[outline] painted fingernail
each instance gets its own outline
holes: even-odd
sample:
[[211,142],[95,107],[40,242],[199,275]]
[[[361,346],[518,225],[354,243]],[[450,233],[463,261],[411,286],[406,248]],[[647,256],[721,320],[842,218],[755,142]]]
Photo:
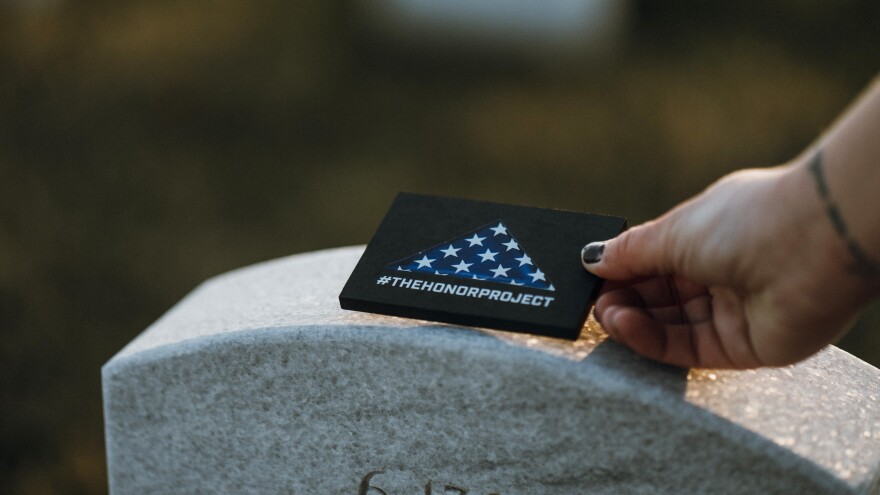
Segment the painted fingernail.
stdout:
[[601,261],[605,246],[605,242],[593,242],[583,247],[581,255],[582,257],[582,262],[585,267],[588,265],[594,264]]

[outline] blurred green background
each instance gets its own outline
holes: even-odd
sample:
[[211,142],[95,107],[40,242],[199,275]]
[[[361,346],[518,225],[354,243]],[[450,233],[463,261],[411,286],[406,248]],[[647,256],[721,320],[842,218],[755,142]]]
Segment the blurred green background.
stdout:
[[[213,0],[207,1],[7,1],[0,4],[0,470],[0,494],[106,493],[99,366],[203,279],[243,265],[299,252],[367,242],[396,192],[404,190],[623,215],[633,224],[653,218],[733,169],[786,162],[811,142],[876,74],[880,60],[880,1],[632,2],[629,6],[623,43],[606,57],[543,57],[511,50],[485,54],[465,46],[439,47],[376,34],[354,2]],[[875,304],[841,346],[875,365],[880,364],[880,310]]]

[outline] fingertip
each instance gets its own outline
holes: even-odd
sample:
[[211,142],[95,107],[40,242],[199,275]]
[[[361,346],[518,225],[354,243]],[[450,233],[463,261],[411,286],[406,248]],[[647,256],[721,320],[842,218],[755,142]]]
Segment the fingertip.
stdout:
[[582,248],[581,261],[586,270],[604,279],[613,280],[626,280],[668,274],[672,271],[670,254],[667,240],[671,235],[663,222],[654,221],[634,227],[613,238],[599,242],[592,242]]
[[665,334],[659,324],[641,310],[630,308],[621,308],[612,313],[611,325],[614,329],[616,340],[628,346],[642,356],[655,360],[661,360],[663,356],[665,347]]
[[581,253],[581,262],[583,267],[588,271],[594,274],[594,270],[601,261],[605,248],[605,242],[593,242],[583,246]]
[[613,324],[614,313],[621,308],[614,306],[609,306],[601,308],[597,307],[596,318],[608,336],[614,340],[618,340],[615,329],[613,328]]

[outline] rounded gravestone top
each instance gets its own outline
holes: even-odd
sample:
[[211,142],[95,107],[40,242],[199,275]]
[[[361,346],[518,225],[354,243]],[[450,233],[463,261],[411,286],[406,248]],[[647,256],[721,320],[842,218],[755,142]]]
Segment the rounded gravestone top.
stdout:
[[111,359],[103,368],[109,475],[112,493],[179,491],[270,493],[355,493],[371,484],[391,494],[427,492],[429,480],[435,493],[514,493],[748,493],[782,491],[790,493],[877,493],[880,470],[880,371],[833,346],[796,366],[748,371],[687,370],[651,363],[606,338],[598,324],[590,318],[577,342],[340,310],[337,297],[363,248],[349,247],[293,256],[240,269],[206,281]]

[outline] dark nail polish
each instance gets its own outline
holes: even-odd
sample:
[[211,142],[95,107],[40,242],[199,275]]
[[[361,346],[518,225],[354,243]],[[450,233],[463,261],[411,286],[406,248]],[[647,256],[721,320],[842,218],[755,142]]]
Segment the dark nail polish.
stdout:
[[601,261],[605,246],[605,242],[594,242],[585,246],[582,250],[582,261],[584,265],[593,264]]

